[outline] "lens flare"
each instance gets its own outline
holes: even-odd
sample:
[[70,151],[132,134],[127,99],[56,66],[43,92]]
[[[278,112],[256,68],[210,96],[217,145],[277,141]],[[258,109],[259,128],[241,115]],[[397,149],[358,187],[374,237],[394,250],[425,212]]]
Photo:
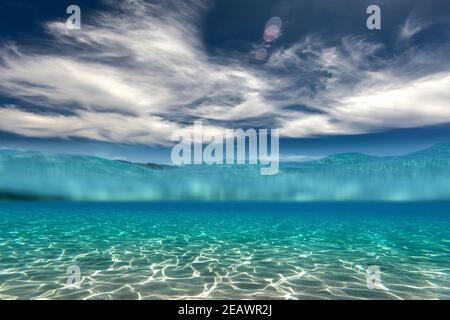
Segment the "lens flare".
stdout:
[[264,48],[259,48],[259,49],[255,51],[255,58],[260,61],[264,60],[267,56],[267,50]]
[[271,42],[277,39],[280,35],[281,34],[282,22],[281,18],[277,17],[271,17],[273,18],[269,19],[265,26],[264,36],[264,40],[267,42]]

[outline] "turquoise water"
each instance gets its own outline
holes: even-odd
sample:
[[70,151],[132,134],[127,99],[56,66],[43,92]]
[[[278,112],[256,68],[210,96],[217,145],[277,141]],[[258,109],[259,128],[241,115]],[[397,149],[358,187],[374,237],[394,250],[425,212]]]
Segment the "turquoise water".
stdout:
[[425,150],[404,156],[388,157],[375,157],[359,154],[344,154],[332,156],[325,159],[304,163],[281,163],[279,174],[272,176],[261,176],[259,166],[247,165],[212,166],[200,165],[180,167],[172,167],[148,166],[108,160],[94,157],[0,150],[0,199],[49,199],[91,201],[281,201],[287,202],[348,201],[450,201],[450,144],[440,144]]
[[[2,202],[0,206],[0,299],[298,299],[450,299],[450,203],[229,203],[84,203],[62,202]],[[367,287],[366,268],[376,265],[381,269],[381,286],[371,290]],[[79,289],[67,285],[67,268],[74,265],[80,267],[81,275]]]

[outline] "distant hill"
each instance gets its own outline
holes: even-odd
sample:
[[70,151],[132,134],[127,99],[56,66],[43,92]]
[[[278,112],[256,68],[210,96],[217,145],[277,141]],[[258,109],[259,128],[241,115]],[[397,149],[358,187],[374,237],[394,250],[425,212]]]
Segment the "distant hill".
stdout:
[[388,157],[376,157],[355,153],[341,154],[314,161],[298,163],[281,163],[279,175],[262,177],[258,166],[242,165],[209,166],[205,165],[196,166],[174,167],[150,163],[142,164],[84,156],[46,154],[34,152],[0,151],[0,198],[11,200],[52,200],[139,201],[167,201],[184,200],[213,201],[397,201],[450,200],[450,144],[439,144],[425,150],[402,156]]
[[339,154],[330,156],[323,159],[317,160],[313,162],[314,164],[333,165],[343,165],[363,163],[380,160],[380,158],[359,153],[346,153],[344,154]]
[[161,164],[151,163],[152,162],[144,163],[136,163],[128,161],[122,160],[113,160],[115,161],[123,163],[137,165],[145,167],[150,169],[161,170],[165,170],[174,168],[174,166],[165,165]]

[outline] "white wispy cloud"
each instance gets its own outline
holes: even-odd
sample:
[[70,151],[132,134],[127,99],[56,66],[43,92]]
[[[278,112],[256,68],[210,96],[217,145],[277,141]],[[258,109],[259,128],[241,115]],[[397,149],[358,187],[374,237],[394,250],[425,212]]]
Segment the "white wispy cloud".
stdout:
[[[251,123],[258,119],[260,127],[278,124],[283,136],[300,137],[328,134],[346,134],[372,132],[388,127],[410,127],[441,123],[450,121],[448,88],[450,83],[450,69],[446,63],[439,71],[428,69],[426,59],[420,61],[407,54],[382,60],[376,56],[383,46],[358,37],[346,36],[339,45],[328,46],[317,36],[309,36],[292,46],[275,51],[264,65],[248,63],[236,57],[211,57],[206,53],[198,25],[198,20],[208,9],[203,1],[172,2],[156,5],[137,0],[123,1],[122,14],[99,14],[94,23],[83,21],[82,30],[67,30],[63,22],[49,22],[46,27],[53,37],[52,50],[40,51],[9,44],[2,48],[0,63],[0,93],[39,107],[39,112],[18,104],[0,107],[0,126],[3,130],[32,137],[79,137],[106,141],[153,144],[169,144],[172,131],[182,128],[191,131],[193,119],[206,119],[205,132],[215,132],[222,127],[230,127],[238,120],[240,124]],[[418,27],[410,24],[404,34],[412,35]]]
[[430,25],[430,23],[422,19],[420,19],[412,15],[410,15],[400,29],[400,38],[405,39],[409,39]]
[[[450,122],[450,96],[447,90],[450,84],[450,72],[448,64],[441,59],[438,72],[429,66],[438,62],[431,59],[432,53],[407,52],[398,57],[381,60],[376,56],[377,51],[383,49],[382,45],[368,42],[362,38],[345,37],[339,47],[327,47],[318,40],[308,40],[307,44],[297,45],[296,52],[309,52],[300,62],[298,55],[288,51],[287,55],[280,54],[274,57],[276,60],[274,66],[295,64],[307,74],[326,72],[327,76],[322,78],[321,88],[311,97],[300,96],[286,90],[286,95],[291,97],[297,103],[313,106],[322,113],[306,114],[302,111],[285,113],[281,115],[283,119],[280,133],[285,136],[296,137],[366,133],[379,131],[389,128],[409,128]],[[373,65],[377,65],[375,69],[369,68]]]

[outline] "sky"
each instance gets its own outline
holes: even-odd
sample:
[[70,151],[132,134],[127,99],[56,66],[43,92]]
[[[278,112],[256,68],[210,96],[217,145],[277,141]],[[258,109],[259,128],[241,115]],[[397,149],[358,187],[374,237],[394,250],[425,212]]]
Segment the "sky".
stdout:
[[[195,120],[202,120],[205,131],[211,133],[228,128],[279,128],[281,159],[287,161],[306,160],[342,152],[362,152],[375,155],[397,155],[425,148],[439,142],[450,142],[450,2],[446,0],[417,1],[407,0],[368,1],[362,0],[254,0],[68,1],[40,1],[0,0],[0,148],[83,154],[141,162],[170,162],[171,134],[178,129],[191,130]],[[77,4],[81,10],[81,30],[66,29],[67,6]],[[368,5],[378,5],[381,9],[381,30],[369,30],[366,25]]]

